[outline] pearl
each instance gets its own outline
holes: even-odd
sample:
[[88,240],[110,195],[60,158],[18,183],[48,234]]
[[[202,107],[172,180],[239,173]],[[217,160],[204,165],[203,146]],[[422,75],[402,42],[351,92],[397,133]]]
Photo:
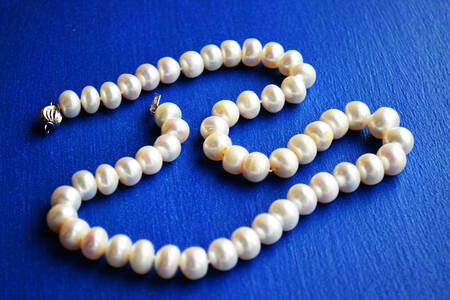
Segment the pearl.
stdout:
[[78,190],[81,196],[84,201],[90,200],[95,197],[95,196],[97,192],[97,186],[96,181],[94,177],[91,172],[84,170],[83,170],[76,172],[72,177],[72,186]]
[[111,82],[106,82],[101,86],[100,90],[100,94],[102,102],[107,109],[115,109],[120,105],[122,100],[122,96],[121,92],[119,88],[115,83]]
[[122,234],[117,234],[110,239],[106,249],[105,256],[107,261],[110,266],[117,268],[124,266],[128,262],[129,258],[130,250],[132,246],[132,242],[130,238],[126,235]]
[[282,85],[281,83],[281,88],[285,96],[285,101],[290,102],[288,103],[296,104],[300,103],[305,99],[306,95],[306,88],[303,79],[303,77],[299,76],[289,76],[283,80]]
[[347,117],[349,121],[349,129],[354,130],[360,130],[364,129],[368,122],[370,117],[370,110],[366,104],[362,102],[358,101],[352,101],[347,104],[345,108],[345,112]]
[[295,204],[288,200],[281,199],[273,202],[269,209],[269,213],[278,219],[281,224],[284,231],[288,231],[291,230],[297,226],[299,219],[299,212]]
[[265,179],[269,173],[270,165],[269,160],[266,155],[258,152],[251,152],[248,156],[244,162],[243,169],[243,176],[248,180],[255,183],[259,182]]
[[213,71],[217,70],[222,66],[223,62],[223,58],[221,49],[217,46],[212,44],[204,46],[201,50],[200,55],[201,55],[203,60],[205,69],[209,71]]
[[281,74],[288,76],[291,68],[296,65],[304,63],[303,62],[303,58],[301,54],[298,51],[294,50],[289,50],[282,56],[279,62],[278,68]]
[[77,218],[72,218],[74,219],[69,219],[64,222],[61,227],[59,233],[59,240],[63,247],[67,249],[72,251],[77,250],[80,248],[81,243],[84,238],[88,233],[90,229],[88,223],[81,219]]
[[316,209],[317,203],[317,197],[315,193],[312,188],[308,185],[304,184],[296,184],[290,188],[287,194],[287,199],[291,201],[296,205],[300,215],[308,215],[312,213]]
[[117,161],[115,165],[115,169],[119,177],[121,183],[127,186],[132,186],[138,183],[142,176],[142,169],[138,161],[131,157],[123,157]]
[[180,268],[182,272],[188,279],[195,280],[199,279],[205,276],[207,272],[208,268],[208,258],[206,252],[202,248],[198,247],[190,247],[183,251],[180,257],[180,263],[179,261]]
[[159,128],[160,127],[162,126],[166,120],[171,119],[181,119],[182,115],[180,108],[175,104],[173,103],[167,102],[158,106],[154,114],[155,122]]
[[406,155],[399,143],[389,143],[384,145],[377,151],[377,155],[381,160],[384,167],[384,171],[386,175],[396,175],[400,173],[405,168],[407,161]]
[[284,106],[285,102],[285,97],[283,91],[278,86],[271,84],[266,86],[263,90],[261,94],[261,103],[264,108],[268,111],[272,113],[276,113],[280,111]]
[[170,84],[176,81],[179,77],[181,70],[180,71],[180,66],[177,61],[170,57],[164,57],[159,60],[157,64],[161,82],[166,84]]
[[326,123],[322,121],[316,121],[309,124],[305,129],[304,133],[313,139],[316,144],[317,148],[319,152],[327,150],[330,146],[333,140],[333,131],[331,127]]
[[368,126],[370,132],[375,138],[382,139],[385,132],[390,129],[399,126],[400,122],[400,118],[398,114],[394,109],[386,107],[382,107],[373,113],[369,120]]
[[333,175],[338,183],[340,191],[346,193],[350,193],[355,191],[359,186],[361,181],[360,173],[355,165],[347,162],[342,162],[337,165],[333,171]]
[[339,192],[339,186],[334,176],[326,172],[320,172],[313,176],[310,181],[310,186],[314,191],[317,197],[318,202],[323,203],[329,203],[336,199]]
[[281,224],[276,217],[270,214],[266,213],[262,213],[255,217],[252,223],[252,228],[258,235],[260,239],[262,244],[269,245],[273,244],[281,238],[283,229]]
[[159,72],[157,68],[151,64],[146,63],[148,64],[143,64],[138,67],[135,73],[137,78],[140,80],[141,84],[143,90],[148,91],[154,90],[159,84],[160,82],[160,76]]
[[190,130],[189,126],[186,121],[185,121],[181,119],[167,119],[163,124],[161,128],[161,134],[172,134],[176,136],[180,142],[181,143],[185,142],[189,136]]
[[153,245],[149,240],[141,239],[134,243],[130,251],[129,256],[129,260],[131,268],[138,274],[144,275],[150,271],[153,261],[155,253]]
[[347,132],[349,128],[349,122],[347,116],[341,111],[337,109],[329,109],[322,114],[320,118],[320,121],[322,121],[326,123],[332,128],[333,132],[333,139],[335,140],[340,138],[344,136]]
[[176,136],[171,134],[163,134],[156,139],[154,143],[154,147],[161,153],[162,158],[164,162],[171,162],[173,161],[180,155],[181,151],[181,146],[180,142]]
[[200,127],[200,132],[203,138],[207,138],[210,135],[214,133],[218,133],[226,135],[228,135],[229,131],[229,127],[227,122],[222,118],[217,116],[210,116],[203,120]]
[[403,151],[407,154],[411,151],[414,145],[414,138],[411,132],[407,129],[403,127],[395,127],[386,131],[383,137],[383,144],[391,143],[395,142],[399,143],[402,147]]
[[113,193],[117,188],[119,181],[119,177],[115,169],[111,166],[107,164],[102,164],[97,168],[95,176],[97,187],[100,192],[105,195],[109,195]]
[[236,41],[232,40],[227,40],[221,43],[221,49],[223,58],[223,62],[224,66],[229,67],[233,67],[239,65],[239,64],[241,60],[241,50],[240,46]]
[[245,40],[242,47],[242,61],[244,65],[251,67],[256,66],[260,63],[262,54],[262,46],[258,39],[251,38]]
[[81,243],[81,251],[85,257],[91,260],[96,260],[100,258],[104,253],[108,244],[108,235],[106,231],[101,227],[93,227],[87,234],[83,239]]
[[236,250],[233,244],[229,239],[223,238],[218,238],[211,243],[208,249],[208,255],[209,261],[214,268],[221,271],[227,271],[233,268],[237,263],[238,259],[238,255]]
[[121,75],[120,75],[117,81],[117,85],[118,85],[123,97],[129,100],[136,100],[139,96],[141,92],[142,88],[142,85],[140,80],[135,76],[131,74],[123,74]]
[[229,100],[221,100],[214,105],[212,109],[212,115],[220,117],[227,121],[228,126],[230,127],[234,126],[237,122],[239,118],[239,109],[236,104]]
[[230,138],[226,135],[218,133],[216,133],[211,135],[206,138],[203,144],[203,151],[206,156],[210,159],[215,161],[219,161],[223,159],[224,154],[227,149],[227,148],[231,147],[232,143]]
[[71,206],[67,204],[62,203],[54,206],[50,209],[48,213],[46,218],[48,226],[53,232],[58,232],[65,221],[78,218],[77,211]]
[[279,63],[281,59],[284,54],[284,49],[279,43],[273,42],[268,42],[264,47],[262,53],[262,63],[263,63],[265,67],[273,69],[278,67]]
[[223,167],[228,173],[232,174],[237,175],[242,173],[243,165],[244,161],[245,161],[249,154],[247,150],[240,146],[234,145],[227,148],[227,149],[224,154],[222,162]]
[[243,226],[238,228],[232,233],[231,240],[235,247],[239,257],[244,260],[249,260],[255,258],[259,254],[261,247],[261,242],[258,235],[252,228]]
[[282,178],[288,178],[293,176],[297,172],[299,163],[298,159],[295,153],[289,149],[285,148],[278,148],[272,152],[269,159],[271,170],[278,176]]
[[359,157],[356,162],[356,166],[360,173],[361,181],[367,185],[374,185],[378,183],[383,179],[384,175],[384,168],[383,163],[377,155],[371,153],[367,153]]
[[291,67],[289,75],[291,76],[300,75],[302,76],[305,84],[306,88],[309,88],[315,83],[316,79],[316,72],[314,68],[309,64],[305,63],[301,63],[303,64],[298,64],[292,67]]
[[152,175],[160,171],[162,166],[163,162],[162,156],[159,150],[152,146],[144,146],[138,150],[135,156],[137,160],[141,167],[143,173],[147,175]]
[[180,252],[179,248],[173,245],[167,245],[159,249],[155,257],[155,270],[157,274],[161,277],[165,279],[169,279],[173,277],[176,273],[178,267],[178,263],[180,258]]
[[67,90],[60,94],[59,99],[59,107],[66,118],[73,118],[79,115],[81,108],[81,103],[79,98],[77,94],[71,90]]
[[71,206],[76,210],[78,210],[81,204],[81,196],[77,189],[71,186],[65,185],[59,187],[52,193],[51,198],[51,205],[53,206],[57,204],[67,204]]
[[202,73],[204,69],[204,64],[203,60],[201,56],[198,52],[192,51],[186,51],[180,58],[179,63],[181,67],[181,69],[184,75],[185,76],[189,78],[193,78],[197,77],[202,74]]
[[92,114],[98,111],[100,104],[100,96],[97,90],[92,86],[86,86],[82,91],[80,100],[82,106],[87,113]]
[[316,144],[313,139],[309,136],[305,134],[297,134],[290,139],[287,146],[290,150],[294,152],[298,159],[299,163],[303,165],[309,163],[315,159],[317,152],[317,148]]
[[236,101],[237,106],[241,116],[247,119],[252,119],[254,118],[259,114],[261,105],[258,96],[252,91],[243,91],[238,97]]

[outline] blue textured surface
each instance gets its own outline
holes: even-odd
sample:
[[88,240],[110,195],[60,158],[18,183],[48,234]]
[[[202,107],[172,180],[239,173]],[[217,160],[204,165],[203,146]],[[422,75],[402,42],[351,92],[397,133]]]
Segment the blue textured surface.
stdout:
[[[0,5],[0,101],[1,105],[0,214],[0,298],[109,298],[124,297],[201,298],[342,298],[450,298],[449,193],[448,125],[449,117],[449,1],[268,1],[264,4],[250,1],[144,2],[92,0],[74,3],[67,1],[3,1]],[[318,79],[303,103],[297,106],[288,105],[276,116],[263,112],[256,120],[239,122],[231,131],[232,141],[251,150],[269,154],[329,108],[343,108],[350,100],[363,100],[373,110],[381,106],[390,106],[398,110],[403,124],[415,134],[416,143],[403,173],[372,187],[363,186],[351,195],[341,195],[333,204],[319,206],[315,213],[302,219],[296,229],[284,235],[276,245],[264,248],[256,259],[238,264],[231,272],[223,273],[211,270],[203,280],[191,282],[180,276],[170,281],[159,280],[153,273],[144,277],[136,275],[128,268],[117,270],[110,267],[103,260],[92,262],[83,258],[80,252],[71,253],[60,246],[57,236],[47,229],[45,219],[51,193],[57,186],[70,183],[71,174],[81,169],[93,171],[102,163],[112,164],[122,156],[132,156],[142,145],[151,144],[160,132],[147,112],[153,93],[146,93],[136,102],[125,102],[114,112],[103,108],[93,117],[83,112],[79,118],[68,121],[53,135],[43,139],[35,123],[38,110],[68,88],[80,93],[85,85],[99,86],[125,72],[133,73],[138,64],[155,63],[162,56],[178,57],[186,50],[200,50],[203,45],[234,39],[242,43],[247,37],[256,37],[263,43],[278,41],[287,49],[296,49],[316,68]],[[255,215],[266,210],[273,200],[285,197],[289,186],[299,182],[306,183],[315,172],[331,171],[337,163],[345,160],[354,162],[361,153],[377,151],[380,142],[369,137],[367,132],[350,133],[287,181],[271,176],[262,183],[255,185],[225,173],[219,164],[207,160],[202,153],[199,125],[219,99],[235,99],[240,92],[247,89],[260,92],[267,83],[281,84],[282,76],[276,71],[241,66],[205,74],[194,80],[182,78],[173,85],[157,88],[163,100],[178,103],[191,127],[192,135],[184,145],[179,159],[165,166],[157,176],[145,177],[135,188],[120,187],[112,197],[98,197],[82,206],[79,214],[91,224],[105,227],[109,234],[126,233],[134,240],[147,237],[158,247],[172,242],[183,248],[192,245],[207,246],[216,237],[229,236],[236,227],[250,224]]]

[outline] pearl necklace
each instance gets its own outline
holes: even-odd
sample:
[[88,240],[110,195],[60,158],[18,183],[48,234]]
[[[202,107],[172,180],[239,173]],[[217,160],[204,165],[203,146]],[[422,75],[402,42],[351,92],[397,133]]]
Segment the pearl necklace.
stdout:
[[131,187],[139,182],[143,174],[150,175],[156,174],[165,162],[171,162],[179,156],[182,143],[188,138],[190,131],[188,124],[181,117],[181,111],[177,105],[172,103],[159,104],[159,94],[155,95],[150,110],[162,132],[152,146],[143,146],[134,157],[124,157],[118,160],[114,167],[106,164],[99,165],[94,175],[86,170],[77,171],[72,177],[72,186],[65,185],[57,188],[51,196],[51,208],[47,215],[47,224],[52,231],[58,233],[61,244],[69,250],[81,250],[84,256],[92,260],[98,259],[104,254],[109,265],[120,268],[128,263],[137,274],[147,274],[154,264],[155,272],[162,278],[172,278],[179,268],[186,277],[193,280],[206,276],[209,264],[221,271],[231,270],[237,263],[238,259],[247,260],[255,258],[260,252],[261,244],[270,245],[280,240],[283,231],[292,230],[297,225],[300,215],[308,215],[314,211],[318,203],[328,203],[336,199],[339,192],[350,193],[356,190],[362,182],[368,185],[378,184],[385,175],[397,175],[406,167],[406,154],[413,149],[414,139],[410,131],[399,126],[400,118],[395,109],[383,107],[371,114],[366,104],[355,100],[347,104],[344,112],[333,108],[324,112],[318,121],[310,123],[302,133],[292,137],[285,148],[276,149],[268,158],[260,152],[249,153],[245,148],[232,144],[228,136],[229,130],[241,116],[250,120],[258,115],[261,105],[272,114],[283,109],[285,101],[296,104],[302,102],[306,95],[306,89],[314,84],[316,77],[314,69],[304,62],[299,52],[292,50],[285,52],[279,43],[270,42],[263,47],[257,39],[247,39],[241,48],[236,41],[224,41],[220,48],[214,45],[207,45],[200,52],[188,51],[181,56],[179,65],[174,59],[167,57],[158,60],[158,69],[149,64],[142,64],[136,71],[136,76],[127,73],[119,76],[118,85],[108,81],[102,85],[99,94],[94,87],[88,86],[83,89],[81,99],[72,91],[64,91],[59,98],[59,105],[52,104],[41,110],[39,117],[44,123],[44,129],[48,134],[62,122],[62,115],[72,119],[79,114],[81,105],[87,113],[94,113],[99,109],[100,99],[107,108],[114,109],[120,105],[122,97],[129,100],[137,100],[142,89],[148,91],[156,88],[160,82],[168,84],[175,82],[182,71],[187,78],[198,77],[205,70],[217,70],[223,65],[231,68],[241,62],[248,66],[255,66],[262,62],[267,68],[278,68],[282,74],[288,76],[282,83],[281,88],[275,85],[269,85],[261,92],[261,101],[253,91],[242,91],[235,103],[224,99],[213,106],[212,115],[202,122],[200,132],[204,138],[203,151],[209,159],[222,161],[223,169],[232,174],[241,174],[251,182],[260,182],[272,171],[281,178],[292,177],[296,172],[299,164],[308,164],[314,159],[318,151],[325,151],[330,147],[332,140],[341,138],[349,130],[361,130],[368,126],[370,132],[375,138],[382,139],[383,145],[375,155],[370,153],[360,156],[355,163],[343,162],[337,165],[332,173],[320,172],[312,177],[309,184],[296,184],[290,188],[285,199],[276,200],[271,204],[267,213],[261,213],[255,217],[250,227],[240,227],[233,232],[230,238],[218,238],[211,243],[207,251],[200,247],[190,247],[181,252],[176,245],[167,245],[159,249],[156,254],[152,243],[144,238],[133,243],[130,238],[122,233],[109,238],[103,227],[92,227],[85,221],[79,218],[77,213],[82,201],[91,200],[99,192],[105,195],[111,195],[120,183]]

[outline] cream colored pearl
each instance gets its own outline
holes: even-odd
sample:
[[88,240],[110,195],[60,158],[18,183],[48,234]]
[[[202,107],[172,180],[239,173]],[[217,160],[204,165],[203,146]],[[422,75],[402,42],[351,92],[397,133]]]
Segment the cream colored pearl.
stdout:
[[241,50],[240,46],[236,41],[232,40],[227,40],[221,43],[221,49],[223,58],[223,62],[224,66],[229,67],[233,67],[239,65],[239,64],[241,60]]
[[400,122],[400,118],[398,114],[394,109],[387,107],[382,107],[373,113],[369,120],[368,125],[370,133],[376,138],[382,139],[385,132],[390,129],[399,126]]
[[361,181],[367,185],[374,185],[378,183],[383,179],[384,175],[384,168],[383,163],[377,155],[371,153],[367,153],[359,157],[356,162],[356,166],[360,173],[361,177]]
[[67,204],[71,206],[76,210],[78,210],[81,204],[81,195],[78,190],[71,186],[65,185],[59,187],[52,193],[51,198],[51,205],[53,206],[57,204]]
[[349,128],[349,122],[347,116],[341,111],[337,109],[329,109],[322,114],[320,118],[320,121],[322,121],[326,123],[332,128],[333,132],[333,139],[335,140],[340,138],[344,136],[347,132]]
[[395,142],[399,143],[402,147],[403,151],[407,154],[411,151],[414,145],[414,138],[411,132],[407,129],[403,127],[395,127],[386,131],[383,137],[383,144],[391,143]]
[[282,85],[281,83],[281,88],[285,96],[285,101],[290,102],[288,103],[296,104],[300,103],[305,99],[306,95],[306,88],[303,79],[303,77],[299,76],[289,76],[283,80]]
[[181,119],[182,115],[180,108],[175,104],[173,103],[167,102],[158,106],[154,114],[155,122],[159,128],[160,127],[162,126],[166,120],[171,119]]
[[72,186],[78,190],[81,196],[84,201],[90,200],[95,197],[95,196],[97,192],[97,186],[96,181],[94,177],[91,172],[84,170],[83,170],[76,172],[72,177]]
[[265,179],[269,173],[270,165],[269,160],[266,155],[258,152],[251,152],[248,156],[244,162],[243,169],[243,176],[248,180],[255,183],[259,182]]
[[213,71],[217,70],[222,66],[223,62],[223,58],[221,50],[218,46],[212,44],[208,45],[207,45],[202,48],[200,53],[202,57],[204,64],[205,69],[209,71]]
[[133,270],[138,274],[147,274],[151,269],[155,253],[154,254],[154,249],[153,245],[149,240],[141,239],[134,243],[130,251],[129,258],[130,265]]
[[79,115],[81,108],[81,103],[79,98],[77,94],[74,92],[70,90],[65,90],[59,97],[59,107],[66,118],[73,118]]
[[140,80],[141,84],[143,90],[148,91],[154,90],[159,84],[160,82],[160,76],[159,72],[157,68],[151,64],[146,63],[148,64],[143,64],[138,67],[135,73],[137,78]]
[[105,254],[106,259],[109,265],[113,267],[118,268],[124,266],[128,262],[129,258],[130,250],[132,246],[132,242],[130,238],[126,235],[122,234],[117,234],[110,239],[107,246]]
[[261,247],[261,242],[258,235],[252,228],[243,226],[238,228],[232,233],[231,240],[235,247],[239,257],[244,260],[249,260],[255,258],[259,254]]
[[101,86],[100,90],[100,94],[102,102],[107,109],[115,109],[120,105],[122,100],[122,96],[121,92],[119,88],[115,83],[111,82],[106,82]]
[[234,126],[237,122],[239,118],[239,110],[236,104],[229,100],[221,100],[214,105],[212,109],[212,115],[220,117],[227,121],[228,126],[230,127]]
[[188,279],[195,280],[199,279],[205,276],[207,272],[208,268],[208,258],[206,253],[204,249],[199,247],[190,247],[183,251],[180,257],[179,265],[182,272]]
[[177,61],[170,57],[164,57],[159,60],[157,64],[161,82],[166,84],[170,84],[176,81],[179,77],[181,70],[180,71],[180,66]]
[[69,219],[64,222],[60,229],[59,234],[59,240],[63,247],[69,250],[79,250],[81,243],[84,238],[88,233],[90,229],[88,223],[81,219],[77,218],[72,218],[74,219]]
[[226,135],[218,133],[216,133],[211,135],[206,138],[203,144],[203,151],[206,156],[210,159],[215,161],[219,161],[222,160],[225,152],[232,144],[231,139]]
[[307,164],[314,160],[316,156],[317,152],[317,148],[316,144],[313,139],[309,136],[305,134],[297,134],[290,139],[287,146],[290,150],[294,152],[298,158],[299,164]]
[[111,166],[107,164],[102,164],[97,168],[95,177],[96,179],[97,187],[100,192],[105,195],[109,195],[113,193],[117,188],[119,181],[119,177],[115,169]]
[[105,252],[106,248],[108,244],[108,235],[106,231],[101,227],[93,227],[83,239],[81,243],[81,251],[85,257],[91,260],[96,260],[100,258]]
[[123,74],[121,75],[120,75],[117,81],[117,85],[118,85],[123,97],[129,100],[136,100],[139,96],[141,92],[142,88],[142,85],[140,80],[135,76],[131,74]]
[[238,255],[236,250],[233,244],[229,239],[223,238],[218,238],[211,243],[208,249],[208,255],[209,261],[214,268],[221,271],[227,271],[233,268],[237,263],[238,259]]
[[222,162],[223,167],[228,173],[232,174],[237,175],[242,173],[243,165],[244,161],[245,161],[249,154],[247,150],[244,148],[240,146],[235,145],[230,147],[225,151],[224,156]]
[[317,203],[317,197],[315,193],[309,185],[303,184],[296,184],[290,188],[287,194],[287,199],[291,201],[296,205],[300,215],[308,215],[312,213],[316,209]]
[[407,161],[406,155],[399,143],[389,143],[384,145],[377,151],[377,155],[381,160],[383,164],[386,175],[396,175],[400,173],[405,168]]
[[261,94],[261,103],[264,108],[268,111],[272,113],[276,113],[280,111],[284,106],[285,102],[285,97],[283,91],[278,86],[271,84],[266,86],[263,90]]
[[192,51],[186,51],[180,58],[179,63],[181,67],[181,69],[184,75],[185,76],[189,78],[193,78],[197,77],[202,74],[202,73],[204,69],[204,64],[203,60],[201,56],[198,52]]
[[260,63],[262,54],[262,46],[258,39],[251,38],[245,40],[242,47],[242,61],[244,65],[251,67],[256,66]]
[[163,278],[166,279],[172,278],[176,273],[179,263],[180,255],[180,251],[178,247],[173,245],[167,245],[159,249],[155,257],[155,270],[158,275]]
[[309,88],[315,83],[316,79],[316,72],[314,68],[309,64],[305,63],[301,63],[303,64],[298,64],[292,67],[291,67],[289,75],[291,76],[300,75],[302,76],[305,84],[306,88]]
[[310,181],[310,186],[314,191],[317,197],[318,202],[323,203],[329,203],[336,199],[339,192],[339,186],[334,176],[326,172],[320,172],[313,176]]
[[288,76],[291,68],[296,65],[304,63],[303,62],[303,58],[301,54],[298,51],[294,50],[289,50],[281,57],[278,68],[281,74]]
[[239,110],[241,116],[247,119],[253,119],[259,114],[261,105],[258,96],[252,91],[243,91],[238,97],[236,101],[237,106]]
[[152,146],[144,146],[138,150],[135,156],[141,167],[144,174],[148,175],[152,175],[160,171],[162,166],[163,162],[162,156],[159,150]]
[[360,130],[364,129],[368,122],[370,117],[370,110],[366,104],[362,102],[358,101],[352,101],[347,104],[345,108],[345,113],[349,121],[349,129],[354,130]]
[[262,213],[255,217],[252,223],[252,227],[258,235],[260,239],[262,244],[269,245],[273,244],[281,238],[283,229],[281,224],[279,220],[274,216],[270,214],[266,213]]
[[97,90],[92,86],[86,86],[82,91],[80,100],[82,106],[87,113],[92,114],[98,111],[100,104],[100,96]]
[[138,161],[131,157],[123,157],[117,161],[115,165],[115,169],[119,177],[121,183],[127,186],[132,186],[138,183],[142,176],[142,169]]
[[62,203],[54,206],[50,209],[48,213],[46,218],[48,226],[53,232],[57,232],[58,233],[61,227],[64,222],[70,219],[74,219],[78,218],[77,211],[69,204]]
[[228,135],[229,131],[229,127],[227,122],[222,118],[217,116],[210,116],[203,120],[200,127],[200,132],[203,138],[206,138],[210,135],[214,133],[218,133],[226,135]]
[[262,54],[262,63],[263,63],[265,67],[273,69],[278,67],[280,61],[284,54],[284,49],[279,43],[273,42],[269,42],[264,46]]
[[181,144],[182,143],[186,141],[189,136],[190,130],[189,126],[186,121],[185,121],[181,119],[169,119],[165,121],[161,127],[161,134],[172,134],[176,136],[179,140]]
[[299,212],[295,204],[288,200],[280,199],[273,202],[269,208],[269,214],[275,216],[282,225],[284,231],[288,231],[291,230],[297,226],[299,219]]
[[316,121],[309,124],[305,129],[304,133],[313,139],[316,144],[317,148],[319,152],[327,150],[330,146],[333,140],[333,131],[331,127],[326,123],[322,121]]
[[180,155],[181,151],[181,146],[180,142],[176,136],[171,134],[163,134],[156,139],[154,143],[154,147],[161,153],[163,161],[166,162],[171,162],[175,160]]
[[347,162],[342,162],[337,165],[333,171],[333,175],[338,183],[340,191],[346,193],[350,193],[355,191],[359,186],[361,181],[360,173],[355,165]]
[[278,148],[272,152],[269,159],[270,165],[271,170],[278,176],[282,178],[288,178],[293,176],[297,172],[299,163],[297,156],[294,152],[287,148]]

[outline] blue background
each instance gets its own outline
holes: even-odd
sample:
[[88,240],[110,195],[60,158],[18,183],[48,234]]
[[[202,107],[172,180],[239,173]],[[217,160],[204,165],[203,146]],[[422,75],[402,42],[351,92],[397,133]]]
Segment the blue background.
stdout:
[[[448,123],[449,119],[449,1],[268,1],[261,3],[250,1],[178,1],[92,1],[3,1],[0,5],[0,103],[1,135],[0,218],[0,298],[117,298],[122,297],[201,298],[360,298],[450,298],[449,193]],[[297,228],[283,236],[277,244],[264,248],[256,259],[238,264],[232,271],[224,273],[212,270],[201,281],[191,282],[179,276],[169,281],[159,279],[153,272],[146,276],[135,275],[128,267],[118,270],[109,267],[104,260],[90,262],[78,252],[71,253],[60,246],[57,236],[47,229],[45,219],[51,193],[57,186],[70,183],[71,174],[81,169],[93,171],[102,163],[114,164],[121,156],[132,156],[141,146],[152,143],[160,132],[147,111],[153,93],[145,93],[135,102],[124,102],[115,112],[102,108],[93,116],[83,113],[76,119],[67,121],[51,136],[43,138],[36,123],[37,111],[68,88],[80,93],[85,85],[99,86],[105,81],[114,81],[122,73],[133,73],[138,65],[148,62],[154,64],[163,56],[179,57],[184,51],[201,49],[204,45],[234,38],[241,43],[248,37],[256,37],[264,44],[270,41],[280,42],[286,49],[297,49],[317,70],[317,81],[301,105],[288,105],[275,116],[263,111],[257,119],[239,122],[230,132],[233,143],[269,154],[330,108],[344,109],[346,103],[353,100],[365,101],[372,110],[388,105],[399,112],[403,125],[413,132],[416,142],[405,170],[399,176],[386,178],[376,186],[363,186],[351,195],[342,195],[330,205],[320,205],[314,214],[302,218]],[[135,188],[120,187],[112,197],[100,196],[82,206],[79,212],[90,224],[104,226],[109,234],[126,233],[134,240],[146,237],[158,248],[167,243],[175,243],[182,249],[194,245],[206,247],[216,237],[229,236],[236,227],[250,224],[254,216],[265,211],[273,200],[285,197],[290,185],[307,181],[318,171],[330,171],[341,161],[353,161],[364,152],[375,152],[381,142],[370,137],[367,131],[348,134],[289,179],[280,179],[272,175],[261,184],[253,184],[224,172],[220,164],[206,160],[201,149],[200,122],[209,115],[213,104],[222,99],[236,99],[240,92],[249,89],[259,93],[269,83],[280,84],[283,77],[274,69],[240,67],[205,73],[195,80],[180,78],[174,85],[157,87],[163,101],[173,101],[180,106],[192,132],[178,160],[165,166],[156,176],[146,176]]]

